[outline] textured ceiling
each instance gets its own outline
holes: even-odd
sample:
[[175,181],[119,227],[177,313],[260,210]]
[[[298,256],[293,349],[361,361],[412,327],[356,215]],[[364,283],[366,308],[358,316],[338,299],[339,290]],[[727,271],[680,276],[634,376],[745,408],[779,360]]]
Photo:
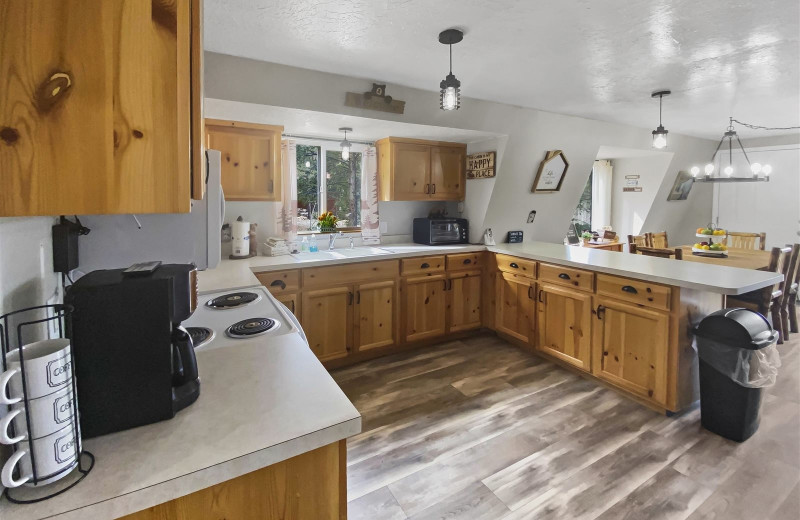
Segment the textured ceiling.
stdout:
[[[647,127],[657,126],[658,107],[650,92],[668,87],[674,94],[664,100],[664,125],[670,131],[712,138],[722,136],[729,114],[743,121],[768,126],[800,126],[800,0],[539,0],[271,0],[205,0],[205,47],[211,51],[436,91],[447,72],[447,48],[436,41],[439,31],[453,26],[465,30],[465,40],[453,47],[453,71],[462,82],[462,96]],[[770,134],[741,128],[743,138]]]

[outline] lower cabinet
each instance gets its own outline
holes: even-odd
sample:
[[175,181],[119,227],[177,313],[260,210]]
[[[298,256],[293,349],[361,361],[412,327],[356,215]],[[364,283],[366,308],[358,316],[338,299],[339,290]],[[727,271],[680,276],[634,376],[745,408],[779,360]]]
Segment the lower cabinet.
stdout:
[[354,312],[355,344],[355,349],[360,351],[392,345],[396,342],[396,306],[395,306],[397,286],[395,279],[361,284],[355,287],[355,308]]
[[289,309],[289,311],[299,318],[301,315],[301,310],[300,299],[297,293],[285,293],[281,294],[274,294],[275,298]]
[[453,273],[449,275],[447,297],[447,329],[450,333],[480,328],[482,324],[481,313],[482,271],[468,271],[467,272]]
[[403,279],[403,305],[402,316],[403,336],[407,342],[415,341],[432,338],[444,335],[446,331],[446,296],[447,278],[445,273],[426,276],[410,277]]
[[496,272],[496,308],[495,327],[497,331],[515,338],[523,342],[531,343],[534,326],[534,307],[533,292],[535,288],[535,282],[528,277],[504,272]]
[[644,398],[662,404],[666,404],[668,380],[669,325],[669,312],[647,309],[635,304],[622,302],[611,298],[596,297],[596,318],[594,328],[593,348],[594,352],[593,374],[598,377]]
[[586,371],[590,371],[591,353],[592,294],[547,284],[540,284],[537,296],[537,322],[535,344],[537,349]]
[[353,298],[352,285],[327,288],[308,290],[303,291],[302,304],[302,325],[307,337],[311,349],[321,361],[329,361],[347,356],[351,348],[353,335]]

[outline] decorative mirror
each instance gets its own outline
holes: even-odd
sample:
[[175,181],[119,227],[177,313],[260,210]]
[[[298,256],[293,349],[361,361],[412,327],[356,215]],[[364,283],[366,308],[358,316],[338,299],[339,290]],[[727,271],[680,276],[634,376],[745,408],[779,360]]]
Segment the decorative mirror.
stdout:
[[537,193],[550,193],[559,191],[568,168],[569,164],[565,156],[561,150],[547,151],[545,159],[541,162],[534,181],[532,192]]

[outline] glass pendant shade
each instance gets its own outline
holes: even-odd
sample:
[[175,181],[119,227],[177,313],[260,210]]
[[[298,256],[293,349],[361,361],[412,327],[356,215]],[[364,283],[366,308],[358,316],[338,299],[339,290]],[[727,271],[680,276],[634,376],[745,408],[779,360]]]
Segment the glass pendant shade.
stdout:
[[456,110],[460,108],[460,80],[459,82],[451,72],[440,84],[440,108],[443,110]]
[[341,145],[341,156],[343,160],[349,160],[350,155],[351,143],[345,139],[340,143]]
[[667,138],[668,132],[661,124],[657,129],[652,132],[653,138],[653,148],[658,149],[664,149],[667,145]]

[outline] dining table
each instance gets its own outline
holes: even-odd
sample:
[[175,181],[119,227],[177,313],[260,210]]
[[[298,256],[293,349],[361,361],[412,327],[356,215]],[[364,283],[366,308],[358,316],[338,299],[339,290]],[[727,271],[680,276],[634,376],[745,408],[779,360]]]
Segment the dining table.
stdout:
[[688,261],[757,270],[769,270],[771,251],[731,248],[727,249],[727,256],[710,256],[693,254],[692,245],[685,245],[680,247],[683,251],[683,261]]

